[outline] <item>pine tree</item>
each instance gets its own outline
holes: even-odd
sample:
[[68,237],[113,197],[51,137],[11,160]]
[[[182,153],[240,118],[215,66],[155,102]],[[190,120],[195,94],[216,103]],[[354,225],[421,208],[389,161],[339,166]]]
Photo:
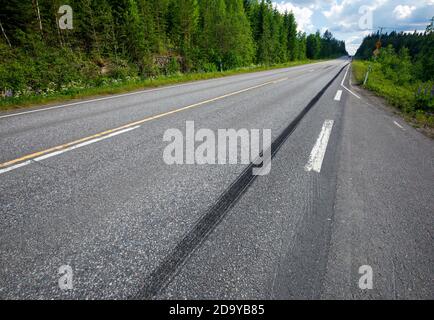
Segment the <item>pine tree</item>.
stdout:
[[294,16],[292,12],[290,13],[286,13],[285,16],[285,26],[287,29],[287,45],[288,55],[291,61],[293,61],[297,59],[299,55],[297,45],[297,24]]
[[253,42],[249,22],[245,13],[242,0],[226,0],[226,6],[225,29],[224,28],[225,36],[225,49],[223,53],[223,63],[225,68],[232,68],[250,64],[253,60],[254,50]]
[[153,18],[155,47],[154,50],[159,53],[163,53],[167,47],[167,18],[169,7],[169,0],[147,0],[149,2]]
[[258,11],[256,36],[257,40],[257,63],[268,64],[272,63],[273,53],[273,37],[272,33],[273,23],[271,11],[272,9],[270,0],[262,0],[259,6]]
[[433,16],[430,21],[430,23],[427,27],[426,29],[426,33],[430,33],[434,31],[434,16]]
[[225,42],[226,5],[225,0],[202,0],[200,3],[201,31],[200,42],[201,49],[208,62],[212,63],[221,70],[223,61],[223,52],[227,49]]
[[306,56],[307,50],[307,44],[306,33],[300,31],[297,35],[297,52],[298,54],[297,59],[300,60],[304,60],[308,57]]
[[193,64],[192,60],[194,41],[198,34],[198,28],[199,8],[197,0],[174,0],[170,5],[170,17],[169,21],[171,37],[175,47],[183,57],[185,59],[184,64],[184,69],[187,70],[191,69]]
[[321,49],[321,37],[319,32],[318,30],[315,34],[311,34],[307,37],[306,46],[306,55],[308,59],[317,59],[320,57]]
[[134,0],[127,0],[127,5],[126,9],[124,13],[125,31],[126,37],[126,46],[132,58],[139,66],[142,70],[144,66],[144,60],[145,56],[149,53],[145,43],[145,37],[143,21],[140,16],[136,1]]

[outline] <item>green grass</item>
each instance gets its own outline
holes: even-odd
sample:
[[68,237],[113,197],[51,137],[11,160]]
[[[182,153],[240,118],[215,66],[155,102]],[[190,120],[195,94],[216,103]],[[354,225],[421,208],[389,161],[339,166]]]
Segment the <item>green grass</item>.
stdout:
[[365,75],[368,67],[368,65],[365,61],[355,60],[352,63],[352,68],[353,74],[355,79],[358,84],[362,84],[364,80]]
[[34,95],[5,98],[0,98],[0,110],[8,110],[53,103],[63,102],[74,99],[80,99],[99,96],[114,94],[124,93],[148,88],[152,88],[193,81],[204,80],[223,77],[240,74],[290,67],[324,61],[326,60],[304,60],[269,66],[255,66],[242,68],[220,72],[198,73],[181,74],[181,73],[168,76],[161,76],[150,79],[145,79],[138,81],[123,82],[101,86],[79,89],[70,89],[64,92],[57,92],[47,95]]
[[[371,71],[365,88],[374,92],[379,96],[384,97],[388,103],[400,110],[403,114],[404,118],[409,120],[415,124],[416,126],[434,128],[434,117],[428,113],[418,109],[420,104],[417,98],[416,94],[422,83],[410,83],[402,85],[398,85],[391,80],[386,78],[378,67],[373,62]],[[356,81],[359,85],[363,84],[368,67],[370,62],[366,61],[354,60],[352,66],[353,74]]]

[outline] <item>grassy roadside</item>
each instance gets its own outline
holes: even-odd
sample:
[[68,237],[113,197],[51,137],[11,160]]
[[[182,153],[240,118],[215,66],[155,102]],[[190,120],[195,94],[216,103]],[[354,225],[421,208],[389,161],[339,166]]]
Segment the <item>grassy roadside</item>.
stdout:
[[79,99],[114,94],[124,93],[143,89],[152,88],[188,82],[202,80],[225,77],[240,74],[256,72],[296,66],[324,61],[326,60],[306,60],[291,62],[269,66],[255,66],[242,68],[220,72],[198,73],[182,74],[180,73],[167,76],[163,76],[135,81],[112,83],[100,86],[87,88],[79,88],[69,89],[64,92],[56,92],[46,95],[34,95],[5,98],[0,98],[0,111],[16,109],[46,104],[63,102],[74,99]]
[[[404,119],[415,127],[429,129],[431,132],[434,127],[434,115],[421,109],[420,105],[426,105],[424,93],[426,88],[429,96],[431,84],[417,83],[406,83],[399,85],[395,82],[386,78],[377,65],[373,63],[371,72],[367,83],[364,87],[369,90],[374,92],[379,96],[385,98],[388,103],[395,107],[398,112],[402,115]],[[357,84],[362,85],[369,65],[369,61],[354,60],[352,64],[353,74]]]

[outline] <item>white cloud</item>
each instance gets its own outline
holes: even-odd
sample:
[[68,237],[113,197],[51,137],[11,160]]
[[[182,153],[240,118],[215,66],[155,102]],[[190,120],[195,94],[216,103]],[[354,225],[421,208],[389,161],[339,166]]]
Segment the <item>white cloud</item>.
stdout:
[[345,0],[340,4],[338,4],[337,1],[334,1],[334,2],[328,11],[323,11],[324,16],[328,18],[336,16],[339,16],[342,12],[346,3],[346,1]]
[[313,13],[313,12],[310,8],[306,7],[301,7],[294,5],[290,2],[285,2],[281,1],[280,3],[275,3],[275,5],[278,10],[283,13],[286,11],[290,12],[294,12],[293,13],[296,19],[298,27],[298,30],[303,31],[310,31],[314,30],[314,27],[311,20]]
[[[422,30],[428,25],[429,21],[434,14],[434,0],[273,0],[273,4],[279,11],[283,12],[286,10],[293,11],[300,29],[310,34],[320,29],[322,33],[325,28],[331,31],[336,38],[346,41],[347,48],[350,53],[354,53],[362,41],[364,36],[377,31],[379,26],[385,26],[390,27],[385,31],[390,32],[392,27],[399,31],[415,30]],[[360,22],[364,15],[360,10],[361,6],[368,8],[372,14],[372,26],[361,27]],[[360,38],[353,38],[356,36]]]
[[369,7],[373,10],[375,10],[383,6],[389,2],[389,0],[374,0],[371,6]]
[[417,8],[415,6],[403,5],[399,5],[394,8],[393,13],[396,19],[401,20],[405,19],[411,16],[413,11]]

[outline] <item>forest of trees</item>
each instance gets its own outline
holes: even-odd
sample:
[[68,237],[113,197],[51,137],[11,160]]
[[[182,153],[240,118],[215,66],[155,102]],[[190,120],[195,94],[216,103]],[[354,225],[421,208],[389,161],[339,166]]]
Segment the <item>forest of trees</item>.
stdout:
[[[383,34],[378,33],[367,36],[355,56],[357,60],[353,64],[356,78],[359,82],[364,83],[367,88],[386,98],[389,102],[415,118],[419,125],[434,128],[434,16],[425,32],[403,33],[394,32]],[[373,52],[381,37],[381,47],[375,56]],[[365,78],[369,68],[369,77]]]
[[[321,36],[319,32],[309,35],[298,31],[293,13],[279,13],[273,6],[270,0],[61,0],[11,0],[2,4],[0,48],[0,91],[7,89],[15,93],[24,94],[59,90],[66,87],[87,84],[97,85],[108,79],[143,78],[180,72],[212,72],[253,65],[269,65],[298,60],[327,58],[347,55],[343,41],[337,41],[328,30]],[[73,10],[73,30],[65,30],[59,27],[59,6],[69,4]]]
[[[407,61],[411,64],[411,75],[416,79],[424,81],[434,80],[434,31],[433,27],[434,21],[434,17],[433,17],[425,32],[406,33],[402,32],[398,33],[394,31],[385,34],[381,34],[381,44],[385,51],[383,55],[387,53],[391,54],[391,50],[392,50],[402,56],[396,60],[403,63]],[[380,37],[379,32],[365,37],[362,44],[354,57],[361,59],[371,59],[373,56],[373,52]]]

